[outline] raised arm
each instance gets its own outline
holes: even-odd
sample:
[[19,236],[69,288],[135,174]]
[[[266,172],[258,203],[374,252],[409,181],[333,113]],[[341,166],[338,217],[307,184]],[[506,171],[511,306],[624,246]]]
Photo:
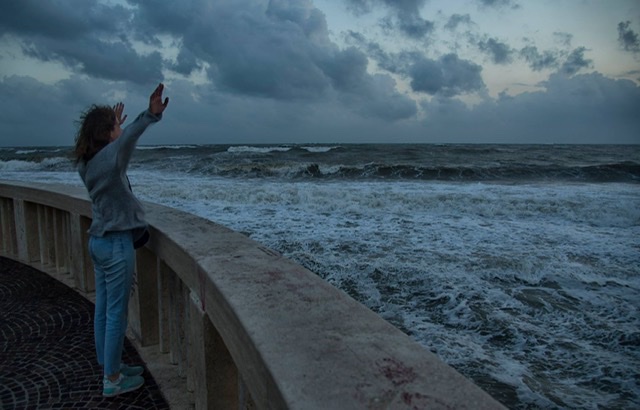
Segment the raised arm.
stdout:
[[126,121],[127,115],[122,116],[122,115],[124,111],[124,104],[121,102],[119,102],[113,107],[116,118],[116,122],[117,121],[119,126],[123,126],[121,125]]
[[[117,150],[119,151],[118,162],[120,166],[126,168],[129,162],[138,140],[141,135],[151,123],[159,121],[170,100],[166,97],[163,103],[162,98],[162,94],[164,86],[161,82],[150,96],[148,110],[146,110],[136,117],[133,122],[128,125],[123,131],[121,136],[116,142],[118,146]],[[125,106],[120,103],[113,108],[116,113],[117,121],[123,121],[122,112]]]
[[163,103],[162,98],[162,93],[164,88],[164,84],[160,83],[150,96],[149,105],[149,110],[152,114],[157,115],[162,114],[168,104],[170,98],[166,97]]

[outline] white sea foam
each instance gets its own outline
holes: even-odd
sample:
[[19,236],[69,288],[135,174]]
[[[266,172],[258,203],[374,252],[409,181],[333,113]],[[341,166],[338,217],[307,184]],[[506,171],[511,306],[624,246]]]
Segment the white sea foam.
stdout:
[[186,149],[184,148],[191,149],[198,148],[198,146],[196,145],[138,145],[135,149],[142,150],[149,150],[170,149],[178,150],[181,149]]
[[14,151],[14,154],[19,155],[24,155],[42,153],[58,153],[67,150],[68,148],[43,147],[43,148],[24,149],[10,148],[6,148],[3,150],[10,151]]
[[7,161],[0,161],[0,170],[4,172],[18,171],[35,170],[41,168],[40,164],[36,162],[31,161],[17,160],[9,160]]
[[[48,171],[40,170],[43,168],[38,166],[34,172],[34,168],[17,169],[13,169],[5,171],[0,176],[0,180],[33,182],[50,183],[62,184],[82,187],[83,185],[82,181],[77,172],[61,171]],[[2,163],[0,160],[0,170],[2,170]]]
[[318,153],[323,153],[328,152],[338,147],[336,146],[304,146],[300,148],[309,151],[307,152]]
[[291,147],[277,146],[264,147],[256,146],[232,146],[228,148],[227,152],[234,153],[258,153],[281,152],[286,152],[292,149]]
[[59,157],[54,157],[50,158],[46,158],[40,161],[16,160],[0,161],[0,170],[3,172],[19,172],[43,170],[53,168],[57,166],[71,163],[70,159]]
[[55,167],[59,165],[68,165],[72,163],[72,161],[70,158],[60,157],[50,157],[52,158],[47,158],[43,159],[40,163],[40,165],[46,169],[47,168],[51,168]]

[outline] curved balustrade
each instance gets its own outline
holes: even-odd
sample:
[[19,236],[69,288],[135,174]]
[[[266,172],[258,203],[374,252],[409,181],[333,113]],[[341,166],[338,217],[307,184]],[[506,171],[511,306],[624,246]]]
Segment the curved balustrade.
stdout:
[[[130,329],[141,346],[157,345],[159,352],[167,355],[186,379],[186,388],[192,391],[196,408],[321,409],[449,409],[454,408],[493,409],[504,408],[483,391],[407,336],[368,309],[306,269],[241,234],[197,216],[152,203],[144,203],[151,228],[151,241],[137,252],[137,282],[130,306]],[[0,181],[0,249],[3,255],[70,279],[74,287],[83,292],[92,292],[94,285],[92,267],[86,246],[91,214],[90,204],[83,189],[59,185]]]

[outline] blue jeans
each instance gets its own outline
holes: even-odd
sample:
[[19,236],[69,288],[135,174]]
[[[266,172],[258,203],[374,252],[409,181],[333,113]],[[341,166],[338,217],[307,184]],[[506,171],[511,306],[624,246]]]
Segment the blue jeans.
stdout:
[[111,376],[117,374],[120,370],[124,340],[128,321],[128,305],[133,279],[135,256],[131,231],[123,231],[119,232],[107,232],[103,237],[89,236],[89,251],[94,265],[96,288],[96,295],[94,325],[95,344],[98,362],[103,366],[105,376]]

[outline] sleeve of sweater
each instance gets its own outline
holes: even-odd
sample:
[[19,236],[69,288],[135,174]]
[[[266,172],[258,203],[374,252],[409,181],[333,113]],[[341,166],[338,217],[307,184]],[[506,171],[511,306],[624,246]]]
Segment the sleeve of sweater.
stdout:
[[136,117],[133,122],[124,128],[121,135],[114,143],[118,144],[117,150],[118,152],[117,157],[118,165],[121,169],[126,167],[130,160],[139,138],[146,129],[150,125],[161,120],[163,114],[156,115],[152,114],[149,110],[145,110]]

